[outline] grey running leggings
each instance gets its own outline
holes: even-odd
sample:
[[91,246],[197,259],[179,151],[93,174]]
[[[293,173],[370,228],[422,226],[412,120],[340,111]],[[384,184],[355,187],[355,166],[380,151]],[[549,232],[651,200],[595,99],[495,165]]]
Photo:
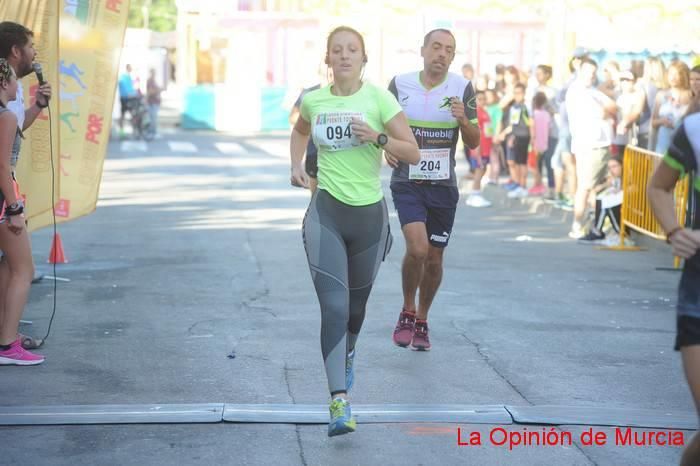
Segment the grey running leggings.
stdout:
[[387,254],[391,244],[387,208],[384,200],[365,206],[352,206],[342,203],[323,190],[319,190],[313,195],[303,223],[303,239],[312,278],[321,309],[321,347],[331,396],[346,391],[345,374],[347,353],[354,349],[364,319],[366,304],[381,262]]

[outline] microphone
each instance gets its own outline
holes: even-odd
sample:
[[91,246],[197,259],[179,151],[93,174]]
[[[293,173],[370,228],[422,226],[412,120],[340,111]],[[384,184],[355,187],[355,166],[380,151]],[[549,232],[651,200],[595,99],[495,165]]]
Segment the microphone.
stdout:
[[[39,84],[42,85],[46,83],[43,76],[42,66],[39,63],[35,62],[31,65],[37,77]],[[48,96],[45,96],[46,100],[46,107],[47,105],[48,107],[49,98]],[[40,108],[44,108],[45,106],[40,106]]]
[[40,64],[36,62],[32,64],[33,70],[34,71],[36,75],[40,85],[43,85],[46,81],[44,80],[42,68]]

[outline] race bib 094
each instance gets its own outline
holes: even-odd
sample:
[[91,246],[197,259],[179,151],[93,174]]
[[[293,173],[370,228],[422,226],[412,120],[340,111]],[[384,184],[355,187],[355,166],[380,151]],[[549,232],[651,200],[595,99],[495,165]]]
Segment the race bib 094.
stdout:
[[314,125],[314,138],[319,146],[323,146],[330,151],[334,151],[348,149],[362,145],[362,142],[353,134],[350,126],[353,118],[361,120],[365,120],[363,114],[358,112],[330,112],[317,115]]

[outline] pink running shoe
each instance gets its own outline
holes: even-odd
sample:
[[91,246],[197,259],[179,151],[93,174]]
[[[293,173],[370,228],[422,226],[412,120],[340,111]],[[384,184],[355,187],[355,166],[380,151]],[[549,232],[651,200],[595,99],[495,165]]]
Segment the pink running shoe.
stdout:
[[532,187],[528,190],[528,194],[531,196],[541,196],[545,194],[546,193],[546,189],[544,185],[540,184]]
[[428,328],[427,321],[423,320],[417,320],[415,324],[415,329],[413,337],[411,344],[411,348],[416,351],[429,351],[431,347],[428,334]]
[[406,347],[410,345],[413,338],[415,321],[415,312],[410,312],[403,309],[400,314],[398,321],[393,334],[393,342],[400,347]]
[[18,365],[22,366],[37,365],[43,363],[45,359],[43,356],[32,353],[26,350],[22,347],[21,340],[18,339],[12,343],[8,349],[0,352],[0,365]]

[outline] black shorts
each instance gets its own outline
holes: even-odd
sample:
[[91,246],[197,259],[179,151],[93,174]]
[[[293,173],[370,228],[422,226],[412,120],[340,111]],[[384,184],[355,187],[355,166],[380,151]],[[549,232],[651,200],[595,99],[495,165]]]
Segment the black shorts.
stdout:
[[120,106],[121,116],[125,115],[129,108],[129,98],[120,98]]
[[507,148],[507,161],[514,161],[516,164],[525,165],[527,164],[530,139],[529,137],[522,137],[516,136],[513,140],[513,146]]
[[429,242],[433,247],[442,248],[447,246],[453,225],[459,196],[458,187],[409,182],[397,182],[391,184],[392,198],[402,227],[407,224],[417,222],[425,223]]
[[700,345],[700,318],[696,318],[684,315],[680,315],[677,319],[677,334],[674,349],[678,352],[682,347],[696,345]]
[[132,108],[136,108],[136,102],[140,102],[140,97],[134,96],[135,97],[120,98],[121,109],[121,114],[122,118],[128,111],[132,111]]
[[700,283],[700,252],[686,261],[684,267],[679,285],[679,290],[677,307],[679,312],[677,320],[677,334],[675,348],[678,351],[681,347],[700,344],[700,288],[697,283]]
[[318,158],[316,154],[311,154],[311,155],[307,153],[305,160],[305,170],[308,175],[313,178],[317,178],[318,172],[318,166],[317,164]]

